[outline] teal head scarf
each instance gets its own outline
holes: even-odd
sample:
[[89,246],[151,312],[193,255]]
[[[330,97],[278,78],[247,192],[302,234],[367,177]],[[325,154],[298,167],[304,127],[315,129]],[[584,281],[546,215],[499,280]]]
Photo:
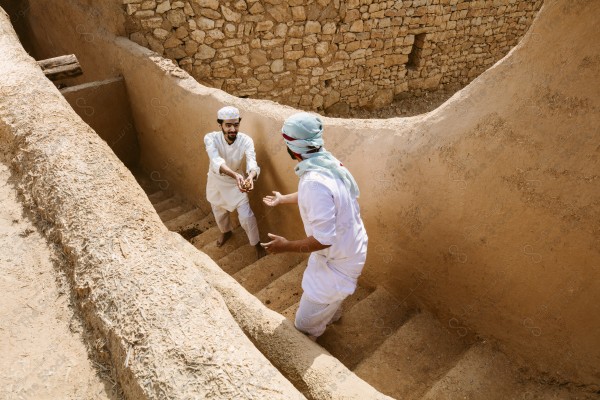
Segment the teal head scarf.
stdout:
[[298,176],[302,176],[305,172],[313,170],[318,170],[331,173],[336,177],[342,180],[353,198],[359,197],[359,189],[357,184],[353,177],[347,168],[329,152],[324,149],[324,142],[322,137],[323,131],[323,123],[319,117],[305,112],[301,112],[293,115],[286,119],[282,128],[282,133],[286,144],[291,151],[300,155],[304,159],[295,167],[295,171]]

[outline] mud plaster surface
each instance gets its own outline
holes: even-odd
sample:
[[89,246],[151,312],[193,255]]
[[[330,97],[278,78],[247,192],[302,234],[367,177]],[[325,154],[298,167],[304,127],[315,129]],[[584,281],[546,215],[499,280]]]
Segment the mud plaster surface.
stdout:
[[119,399],[112,389],[113,385],[99,377],[96,369],[88,357],[80,332],[81,327],[70,305],[68,291],[63,285],[53,263],[57,261],[52,249],[22,212],[22,206],[17,200],[15,189],[9,181],[10,173],[4,164],[0,163],[0,294],[0,389],[0,399]]
[[101,343],[93,352],[101,361],[113,365],[116,378],[128,399],[160,398],[179,399],[202,398],[296,399],[304,398],[253,345],[236,324],[220,295],[207,284],[193,264],[175,250],[173,241],[141,188],[135,184],[134,178],[101,138],[75,114],[64,98],[43,75],[33,60],[22,49],[6,16],[0,10],[0,44],[8,57],[0,59],[0,153],[8,159],[24,203],[46,223],[44,234],[56,243],[68,261],[65,272],[88,332],[97,336]]
[[[541,280],[546,276],[555,276],[555,280],[563,279],[565,283],[570,285],[567,274],[566,279],[564,279],[566,274],[561,274],[557,267],[555,270],[557,275],[544,273],[544,274],[538,272],[531,267],[541,266],[542,264],[535,263],[535,259],[533,259],[533,265],[527,265],[525,266],[532,269],[518,268],[514,269],[514,275],[520,274],[521,281],[526,282],[532,281],[533,282],[539,281],[541,283],[535,287],[540,289],[538,294],[538,290],[533,290],[528,286],[524,286],[518,290],[511,290],[509,295],[508,288],[506,291],[507,295],[503,297],[499,295],[495,298],[487,293],[494,294],[495,291],[500,291],[501,288],[499,283],[503,283],[503,275],[500,275],[500,271],[497,276],[488,274],[478,275],[478,270],[484,270],[489,268],[481,268],[479,264],[474,266],[478,269],[474,269],[461,275],[460,279],[458,279],[454,276],[451,275],[460,269],[455,267],[462,267],[461,257],[466,255],[468,253],[456,253],[452,251],[455,245],[449,246],[448,245],[455,242],[450,242],[445,248],[451,250],[443,253],[444,261],[442,265],[451,264],[454,256],[456,259],[454,265],[450,265],[447,269],[443,270],[438,274],[435,273],[439,271],[434,270],[433,276],[442,277],[442,278],[432,284],[431,295],[421,297],[428,298],[433,305],[429,305],[432,307],[439,307],[439,309],[449,309],[458,310],[461,303],[454,300],[464,298],[463,304],[469,305],[474,304],[473,309],[474,311],[470,311],[471,315],[471,321],[468,321],[473,324],[474,328],[481,328],[485,329],[489,332],[496,334],[503,334],[506,332],[505,336],[510,336],[511,339],[516,336],[518,337],[511,343],[518,342],[520,338],[517,335],[525,331],[523,324],[529,319],[518,319],[527,316],[533,316],[536,320],[540,318],[548,321],[552,315],[547,312],[545,308],[540,308],[541,311],[531,310],[531,308],[538,304],[544,307],[547,307],[544,302],[544,298],[540,295],[549,296],[551,300],[550,305],[560,305],[558,308],[559,313],[570,318],[573,315],[577,315],[581,314],[581,321],[576,321],[576,323],[567,322],[565,325],[569,327],[573,326],[573,330],[569,329],[572,333],[567,332],[573,339],[573,343],[591,350],[598,347],[594,346],[595,340],[590,336],[584,342],[579,339],[582,335],[581,332],[587,333],[594,332],[594,326],[597,322],[597,319],[589,318],[589,315],[596,315],[590,307],[585,307],[584,301],[590,300],[589,304],[597,304],[597,302],[593,302],[591,294],[585,297],[581,294],[582,301],[577,305],[569,293],[569,295],[562,294],[558,296],[554,295],[559,291],[554,291],[551,289],[544,291],[545,288],[552,287],[547,282],[549,280]],[[504,108],[503,102],[507,102],[502,96],[506,97],[502,91],[501,95],[491,96],[498,90],[498,86],[503,86],[505,85],[512,89],[512,86],[518,85],[514,82],[506,80],[498,80],[499,83],[494,84],[494,80],[490,78],[501,76],[498,71],[495,72],[491,71],[496,75],[488,74],[487,82],[490,86],[490,88],[486,89],[490,95],[491,100],[485,103],[488,104],[494,104],[494,109],[486,111],[484,106],[483,110],[488,114],[482,112],[476,115],[483,115],[481,122],[482,125],[476,128],[475,127],[470,131],[473,135],[469,136],[469,141],[476,142],[476,138],[486,136],[490,136],[492,132],[496,133],[496,141],[500,141],[500,137],[504,141],[503,143],[507,148],[507,152],[512,154],[515,150],[508,152],[515,147],[508,147],[508,140],[509,138],[519,141],[520,137],[513,137],[510,130],[502,128],[507,126],[506,122],[508,120],[513,121],[505,116],[512,113],[504,111],[502,114],[502,119],[496,114],[492,114],[492,111],[497,113],[499,108]],[[447,180],[466,185],[460,187],[482,187],[477,184],[472,184],[470,180],[477,176],[472,172],[477,170],[477,164],[459,164],[458,162],[462,160],[470,160],[463,157],[459,157],[455,155],[468,155],[470,149],[475,148],[481,149],[481,146],[475,146],[461,142],[456,142],[456,145],[449,145],[446,147],[440,149],[439,154],[440,164],[439,170],[442,177],[449,179],[440,180],[445,182]],[[491,158],[490,162],[497,160],[501,160],[505,162],[513,170],[505,175],[509,178],[515,177],[514,182],[510,180],[515,188],[519,190],[519,196],[522,192],[523,199],[523,203],[539,205],[550,204],[558,204],[556,203],[546,203],[541,201],[539,197],[534,198],[535,202],[534,204],[530,198],[536,193],[541,191],[542,186],[542,182],[554,182],[553,180],[547,179],[542,174],[542,169],[532,164],[516,165],[524,171],[530,173],[527,175],[522,172],[518,174],[514,171],[514,160],[510,156],[502,160],[499,155],[492,149],[484,153],[489,157],[491,155],[499,158]],[[519,128],[513,132],[523,131],[526,126],[539,124],[542,125],[546,125],[551,123],[556,124],[556,121],[549,118],[555,111],[555,102],[550,100],[556,97],[551,94],[544,97],[545,101],[541,103],[534,102],[534,114],[544,117],[545,121],[540,118],[532,118],[531,112],[522,112],[528,110],[527,105],[539,97],[538,96],[526,97],[523,95],[520,97],[516,96],[514,97],[520,101],[514,103],[521,107],[521,109],[517,109],[520,107],[515,106],[518,112],[514,112],[515,115],[519,115],[523,114],[514,124],[512,123],[508,126],[515,125]],[[448,220],[442,220],[442,222],[436,221],[436,210],[433,208],[414,207],[410,208],[406,205],[403,216],[412,217],[410,218],[405,218],[410,221],[405,228],[414,236],[421,234],[424,235],[424,231],[430,222],[430,226],[447,226],[451,225],[442,223]],[[512,238],[516,232],[521,232],[521,229],[515,229],[515,227],[529,226],[523,219],[522,214],[512,215],[513,209],[523,210],[510,202],[502,203],[511,207],[512,207],[507,214],[507,221],[495,226],[499,226],[506,227],[506,230],[490,231],[488,237],[488,241],[490,236]],[[553,346],[547,346],[546,351],[540,351],[540,355],[532,355],[531,358],[535,360],[544,356],[544,353],[548,353],[557,352],[555,348],[559,348],[564,354],[563,360],[574,360],[579,358],[575,355],[582,354],[578,351],[566,349],[564,343],[571,343],[569,342],[562,342],[557,340],[551,341],[550,340],[544,341],[538,338],[537,343],[548,343]],[[451,105],[446,107],[444,110],[434,114],[429,120],[435,119],[442,120],[446,118],[444,122],[444,129],[449,124],[452,131],[452,125],[455,124],[458,118],[451,119],[446,115],[454,113],[453,114],[461,115],[461,111],[464,111],[464,107],[460,109],[458,106],[460,94]],[[502,312],[494,313],[497,310],[504,311],[505,309],[508,315],[512,311],[517,310],[513,319],[517,322],[512,325],[516,325],[516,329],[511,330],[507,328],[498,328],[494,321],[502,321],[504,316]],[[481,83],[478,86],[476,85],[477,90],[470,88],[470,95],[465,94],[461,100],[461,102],[465,101],[468,104],[476,105],[478,99],[480,100],[483,96],[470,97],[480,91],[485,84]],[[499,251],[493,252],[489,249],[487,253],[478,253],[478,251],[474,246],[469,249],[469,256],[468,260],[475,260],[475,255],[483,254],[490,259],[494,259],[494,257],[489,257],[490,253],[497,258],[498,254],[502,257],[503,253]],[[531,236],[529,237],[523,238],[518,241],[509,241],[509,244],[513,244],[520,245],[515,253],[522,257],[524,252],[524,245],[531,243],[530,240]],[[577,280],[576,283],[580,280],[594,283],[593,276],[586,272],[572,271]],[[529,147],[529,142],[524,142],[518,147],[523,147],[523,152],[531,150],[527,157],[523,157],[520,159],[528,160],[532,158],[532,154],[536,154],[539,148],[536,150],[533,146]],[[487,279],[488,285],[487,289],[482,283],[483,290],[477,290],[473,289],[473,285],[470,287],[466,285],[475,281],[475,278],[479,278],[484,284]],[[559,165],[567,160],[572,161],[577,161],[578,158],[582,159],[583,157],[569,157],[557,154],[556,160],[556,164]],[[465,236],[472,236],[474,229],[469,227],[478,225],[472,225],[476,223],[481,223],[482,220],[471,221],[469,225],[468,221],[460,225],[470,229],[466,231]],[[405,265],[411,265],[411,262],[405,261],[408,258],[401,254],[402,258],[396,253],[390,253],[389,260],[402,260]],[[411,290],[411,294],[414,287],[418,289],[425,278],[421,279],[419,274],[418,279],[413,280],[415,283],[406,287],[406,291]],[[413,179],[416,181],[428,181],[422,179],[420,175],[413,172],[411,176],[410,170],[405,177],[407,182]],[[573,74],[565,74],[569,80],[573,80],[575,78],[582,77],[585,71],[580,70]],[[585,44],[594,43],[591,41],[583,40],[576,37],[579,40],[568,40],[567,42],[571,44]],[[591,153],[585,153],[585,156],[589,158],[589,165],[594,165],[593,163],[597,162],[597,158]],[[595,58],[586,59],[586,71],[594,71],[591,67]],[[451,201],[448,203],[455,204],[463,204],[458,201],[465,198],[461,196],[450,197]],[[375,126],[375,122],[371,121],[360,121],[359,124],[364,127]],[[483,316],[487,312],[494,317],[486,320],[482,317],[482,321],[477,321],[475,317]],[[486,185],[483,185],[484,190],[490,191],[497,187],[492,184],[486,182]],[[497,304],[493,301],[499,302],[501,299],[504,303],[498,303],[498,307],[489,312],[489,304]],[[438,241],[421,239],[420,241],[423,242],[435,243],[440,242],[439,236],[432,236]],[[459,288],[450,286],[443,280],[446,279],[452,284],[454,282],[460,282]],[[591,135],[588,131],[588,124],[581,123],[583,129],[577,130],[579,134],[584,128],[586,133]],[[533,343],[533,341],[530,334],[525,340],[520,340],[523,343]],[[544,335],[542,338],[546,337],[546,329],[551,329],[550,320],[544,328]],[[596,114],[597,109],[590,109],[585,112],[590,112],[590,116]],[[556,146],[560,149],[560,153],[566,150],[570,150],[570,148],[565,149],[565,145],[561,146]],[[468,117],[464,119],[475,119],[474,114],[464,114]],[[563,365],[559,362],[557,363],[551,363],[551,368],[555,369],[557,365]],[[406,147],[412,146],[411,138],[408,137]],[[540,59],[539,54],[536,54],[536,57],[529,57],[524,60],[536,59]],[[581,181],[591,174],[584,176],[578,176],[577,181]],[[446,187],[442,184],[438,185],[426,185],[429,187]],[[511,274],[509,282],[514,285],[515,283],[513,276]],[[569,87],[575,87],[579,89],[581,85],[575,85],[570,82]],[[385,227],[384,223],[389,223],[388,220],[381,222],[378,221],[379,225]],[[527,271],[530,270],[530,275],[523,276],[522,271]],[[532,185],[532,179],[540,178],[541,177],[545,179],[538,181],[533,181],[534,185]],[[527,118],[531,118],[531,122],[523,123],[522,121]],[[548,219],[535,218],[543,221],[539,224],[542,225]],[[565,265],[573,265],[577,266],[577,262],[571,262]],[[512,72],[509,69],[505,76],[511,76]],[[586,218],[579,218],[579,216],[575,222],[579,223],[579,220],[586,220]],[[581,94],[586,93],[592,90],[581,90]],[[436,128],[433,133],[438,133],[442,129]],[[574,193],[581,192],[581,190],[573,190],[569,192]],[[411,200],[404,200],[404,204],[410,204]],[[545,244],[542,239],[537,239],[536,243],[538,242]],[[430,247],[428,245],[426,254],[430,254]],[[566,305],[570,305],[571,310],[563,308]],[[584,137],[588,140],[587,136],[582,135],[580,140],[583,140]],[[523,79],[524,74],[519,74],[520,79]],[[383,211],[380,215],[387,215],[389,214]],[[558,24],[554,23],[553,28],[560,26]],[[567,53],[568,56],[572,56],[576,53]],[[548,138],[548,133],[547,131],[543,137]],[[527,88],[527,85],[519,85],[520,87]],[[583,265],[583,257],[582,255],[580,264]],[[595,86],[588,83],[590,89]],[[419,169],[412,166],[412,171]],[[543,149],[547,149],[551,147],[550,144]],[[435,198],[434,196],[430,196],[427,200]],[[591,253],[577,252],[580,254],[589,254]],[[487,179],[488,182],[493,182],[493,179]],[[480,202],[474,201],[475,205],[480,204]],[[512,221],[519,219],[518,224]],[[495,262],[503,267],[504,267],[504,264]],[[591,76],[589,82],[594,82]],[[578,79],[576,82],[584,81],[582,79]],[[423,157],[420,159],[426,160],[429,158]],[[411,239],[410,237],[406,239],[407,243]],[[382,252],[387,251],[387,247],[382,250]],[[515,263],[506,263],[506,265],[512,265]],[[560,285],[554,285],[562,290]],[[487,141],[485,142],[490,146],[492,144]],[[545,67],[548,61],[544,61],[544,65]],[[461,234],[463,233],[457,230],[457,234]],[[564,29],[559,32],[568,32]],[[488,127],[490,131],[482,128]],[[590,147],[592,149],[598,148],[595,144],[594,148]],[[541,164],[554,164],[545,162]],[[403,245],[397,247],[404,249]],[[592,75],[591,72],[587,72],[586,74]],[[426,198],[425,196],[421,196],[420,199]],[[553,211],[559,210],[558,206]],[[489,224],[489,219],[484,222]],[[550,39],[547,43],[553,43]],[[571,141],[567,141],[567,143],[575,143]],[[434,170],[431,166],[428,170]],[[479,168],[482,172],[485,168]],[[565,172],[573,173],[565,169]],[[557,226],[549,224],[545,226]],[[557,262],[551,265],[559,265]],[[350,155],[351,151],[345,152]],[[359,167],[354,169],[355,170],[359,171]],[[568,38],[573,39],[574,35]],[[570,90],[565,93],[572,93]],[[591,362],[584,365],[591,365]],[[587,189],[583,191],[587,194]],[[581,199],[586,200],[586,196]],[[402,220],[398,216],[397,220]],[[574,224],[574,228],[579,225]],[[405,248],[411,248],[413,247],[407,246]],[[407,250],[408,255],[412,255]],[[395,265],[395,263],[390,263],[390,265]],[[467,277],[469,279],[463,279],[463,277]],[[584,306],[575,307],[582,304]],[[524,345],[519,344],[519,346],[524,347]],[[541,345],[535,350],[539,350]],[[509,216],[512,220],[508,221]],[[548,241],[549,246],[552,242]],[[571,114],[566,114],[570,117],[571,117]],[[442,123],[438,123],[437,125],[442,125]],[[548,140],[544,143],[550,143]],[[477,175],[483,177],[486,175]],[[434,286],[434,284],[438,284],[439,286]],[[493,175],[489,174],[488,178]],[[532,65],[536,66],[539,64],[534,64]],[[588,93],[587,97],[591,97]],[[499,105],[495,103],[499,101]],[[343,122],[339,122],[340,126]],[[401,134],[405,134],[402,130]],[[390,148],[394,148],[393,146],[389,146]],[[496,164],[500,165],[503,163],[498,163]],[[401,170],[399,166],[397,170]],[[464,181],[460,180],[464,177]],[[558,185],[556,187],[564,187]],[[549,200],[547,196],[545,200]],[[413,201],[416,203],[418,199]],[[531,222],[530,218],[527,222]],[[572,64],[577,64],[577,61]],[[562,156],[565,159],[561,160]],[[370,253],[375,255],[375,252]],[[532,76],[538,76],[533,74],[532,74]],[[469,99],[476,99],[474,101]],[[571,243],[575,242],[573,239]],[[585,293],[592,293],[590,291]],[[441,299],[438,297],[442,295]],[[571,179],[568,180],[572,183]],[[566,190],[565,193],[569,194]],[[570,57],[574,59],[576,57]],[[506,70],[509,68],[503,68]],[[513,108],[509,108],[511,111]],[[434,125],[432,122],[430,125]],[[366,200],[365,203],[369,203]],[[551,207],[545,207],[549,209]],[[431,223],[432,220],[435,223]],[[413,242],[417,242],[415,239]],[[553,254],[552,257],[556,257]],[[516,299],[513,302],[512,299]],[[523,313],[527,313],[524,316]],[[586,346],[583,344],[589,344]],[[566,24],[568,26],[572,25]],[[453,269],[449,267],[454,267]],[[536,71],[540,68],[537,68]],[[576,257],[577,255],[572,256]]]

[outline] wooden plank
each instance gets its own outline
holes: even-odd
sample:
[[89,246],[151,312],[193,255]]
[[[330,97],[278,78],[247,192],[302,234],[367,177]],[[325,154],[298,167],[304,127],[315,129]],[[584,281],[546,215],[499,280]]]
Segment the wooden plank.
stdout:
[[61,65],[78,64],[78,60],[74,54],[69,54],[71,55],[67,55],[46,59],[37,61],[37,64],[43,69],[47,69]]
[[37,63],[48,78],[53,81],[71,77],[79,76],[83,73],[80,65],[75,55],[71,54],[72,55],[67,55],[43,60],[37,61]]

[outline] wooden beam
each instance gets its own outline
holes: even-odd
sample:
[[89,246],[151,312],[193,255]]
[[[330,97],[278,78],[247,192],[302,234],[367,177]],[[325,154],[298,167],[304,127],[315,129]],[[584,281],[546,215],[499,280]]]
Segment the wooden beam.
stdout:
[[67,55],[43,60],[37,61],[37,63],[45,74],[50,80],[54,81],[66,78],[75,77],[81,75],[83,73],[80,65],[75,55],[71,54],[72,55]]

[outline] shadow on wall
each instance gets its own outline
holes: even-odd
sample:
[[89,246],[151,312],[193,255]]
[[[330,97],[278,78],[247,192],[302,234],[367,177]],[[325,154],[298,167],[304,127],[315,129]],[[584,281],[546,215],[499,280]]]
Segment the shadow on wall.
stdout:
[[[27,0],[17,2],[0,0],[0,5],[9,15],[13,26],[23,46],[29,54],[37,60],[74,53],[82,56],[83,75],[79,77],[61,79],[55,82],[56,87],[63,88],[61,92],[79,116],[99,134],[129,169],[138,168],[139,150],[136,132],[124,81],[115,66],[108,67],[108,79],[93,81],[98,76],[98,71],[106,68],[106,63],[96,64],[87,61],[86,52],[75,52],[78,46],[68,45],[74,38],[66,36],[71,33],[65,32],[63,37],[53,39],[49,33],[41,33],[36,30],[33,16],[37,9]],[[89,29],[92,25],[90,19],[101,16],[106,10],[89,8],[84,19],[67,25],[76,32],[81,44],[92,44],[98,33]],[[37,35],[43,34],[42,41]],[[53,13],[43,14],[51,17]]]
[[0,5],[7,13],[10,16],[11,22],[25,50],[33,57],[37,59],[32,41],[30,39],[31,31],[29,13],[31,8],[29,0],[16,1],[0,0]]
[[60,89],[62,94],[77,113],[110,147],[124,164],[131,170],[137,169],[139,160],[139,148],[136,130],[134,124],[124,81],[122,77],[88,83]]

